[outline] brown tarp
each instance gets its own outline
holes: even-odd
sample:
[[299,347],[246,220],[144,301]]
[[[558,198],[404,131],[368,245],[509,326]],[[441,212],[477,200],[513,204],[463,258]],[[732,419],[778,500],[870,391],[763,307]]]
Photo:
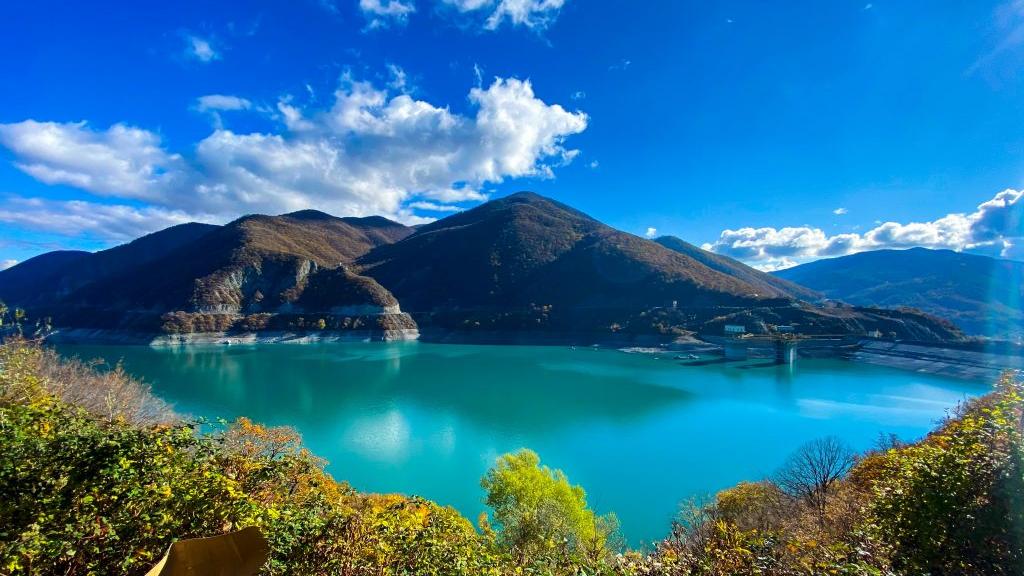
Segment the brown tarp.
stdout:
[[181,540],[172,544],[161,561],[150,570],[146,576],[253,576],[263,565],[269,557],[269,544],[257,527],[249,527],[238,531],[214,537]]

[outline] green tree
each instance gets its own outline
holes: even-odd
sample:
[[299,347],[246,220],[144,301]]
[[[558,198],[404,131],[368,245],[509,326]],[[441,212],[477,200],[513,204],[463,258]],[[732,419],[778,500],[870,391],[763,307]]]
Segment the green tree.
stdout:
[[0,299],[0,327],[4,326],[4,321],[8,312],[8,308],[6,304]]
[[25,320],[27,316],[25,310],[21,308],[16,307],[13,312],[13,321],[19,335],[22,333],[22,324]]
[[494,512],[494,518],[499,529],[497,539],[522,563],[529,559],[553,559],[582,561],[592,565],[601,562],[620,547],[617,518],[612,514],[600,517],[588,507],[583,487],[570,484],[564,472],[541,465],[537,454],[527,449],[523,449],[516,453],[501,456],[480,482],[487,493],[486,503]]

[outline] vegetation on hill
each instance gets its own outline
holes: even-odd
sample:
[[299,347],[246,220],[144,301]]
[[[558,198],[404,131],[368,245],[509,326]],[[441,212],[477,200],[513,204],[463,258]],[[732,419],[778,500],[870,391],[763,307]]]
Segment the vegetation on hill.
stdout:
[[924,440],[907,446],[891,439],[871,453],[855,456],[835,439],[822,439],[799,448],[775,476],[722,491],[712,502],[687,506],[665,540],[650,551],[622,551],[613,516],[600,516],[588,507],[584,491],[529,451],[503,456],[482,481],[493,515],[474,526],[455,511],[412,496],[362,494],[328,476],[321,461],[303,449],[299,437],[288,429],[264,427],[244,419],[205,433],[182,420],[120,369],[101,371],[19,340],[0,346],[0,520],[0,572],[7,574],[143,574],[175,539],[213,535],[258,525],[273,549],[265,574],[425,575],[560,575],[593,574],[630,576],[863,574],[1008,575],[1024,573],[1024,389],[1007,376],[991,394],[967,403]]
[[[885,311],[808,304],[818,293],[670,237],[655,242],[614,229],[570,207],[532,193],[516,193],[415,229],[379,217],[337,218],[311,209],[278,216],[249,215],[221,227],[186,223],[95,254],[61,253],[41,256],[0,273],[0,299],[27,310],[34,318],[52,317],[56,326],[176,333],[266,330],[348,329],[357,324],[394,326],[386,330],[427,329],[427,334],[495,334],[627,339],[638,337],[667,339],[694,334],[722,335],[722,323],[742,322],[751,332],[766,333],[775,325],[791,325],[802,334],[865,334],[877,330],[896,337],[937,342],[961,341],[963,335],[954,327],[916,310]],[[385,307],[395,314],[399,305],[413,316],[374,319]]]
[[719,304],[742,305],[790,295],[778,290],[758,291],[739,279],[721,273],[655,243],[613,229],[567,206],[531,193],[520,193],[490,202],[423,227],[403,242],[381,246],[359,259],[364,274],[372,276],[394,293],[409,310],[422,311],[444,307],[515,307],[536,303],[583,308],[646,308],[657,305],[670,306],[674,299],[689,307]]
[[808,334],[865,334],[876,329],[905,338],[935,341],[957,340],[962,336],[955,327],[916,312],[884,313],[860,309],[829,309],[796,303],[800,298],[818,298],[815,292],[681,242],[655,242],[613,229],[568,206],[529,192],[498,199],[423,227],[399,243],[381,245],[357,260],[363,274],[374,278],[397,297],[422,327],[471,332],[585,332],[601,335],[651,335],[669,337],[695,332],[722,335],[721,324],[732,314],[743,314],[751,332],[766,332],[771,324],[789,324]]
[[[313,210],[279,216],[247,216],[222,227],[192,224],[170,228],[119,247],[79,257],[55,277],[32,274],[32,261],[0,273],[0,297],[30,309],[37,316],[53,316],[58,325],[182,332],[197,329],[225,330],[245,326],[245,317],[253,314],[302,313],[319,314],[336,307],[359,305],[381,308],[381,302],[394,303],[394,298],[372,280],[346,272],[319,274],[354,259],[378,244],[397,241],[413,230],[382,218],[336,218]],[[318,296],[299,302],[304,291],[311,285]],[[329,286],[317,289],[320,279]],[[314,309],[303,309],[300,305],[309,303]]]
[[811,301],[819,299],[822,295],[806,287],[760,271],[729,257],[705,250],[674,236],[660,236],[653,241],[669,249],[681,253],[698,261],[712,269],[741,279],[751,285],[757,287],[766,292],[778,291],[804,300]]
[[171,227],[142,237],[123,245],[94,253],[75,251],[58,251],[37,256],[0,273],[0,297],[28,308],[47,304],[55,297],[71,294],[83,287],[110,277],[119,277],[142,265],[162,258],[218,228],[217,226],[195,223],[188,223]]
[[907,250],[881,250],[816,261],[776,272],[776,276],[812,288],[831,298],[862,306],[901,307],[909,306],[951,320],[969,334],[1013,338],[1024,337],[1024,263],[950,251],[916,248]]

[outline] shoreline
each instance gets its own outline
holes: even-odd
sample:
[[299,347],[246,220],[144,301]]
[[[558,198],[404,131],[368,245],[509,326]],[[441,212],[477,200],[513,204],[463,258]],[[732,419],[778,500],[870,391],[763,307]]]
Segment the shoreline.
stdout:
[[[458,332],[430,329],[332,331],[302,332],[275,331],[238,333],[216,332],[181,334],[158,334],[134,331],[74,328],[57,330],[45,337],[46,342],[60,344],[130,345],[158,347],[219,346],[265,344],[305,344],[339,342],[379,342],[416,341],[437,344],[551,346],[567,346],[612,348],[633,353],[668,353],[677,352],[725,355],[724,346],[714,338],[703,340],[695,337],[673,338],[650,334],[628,335],[611,335],[586,332],[542,333],[516,332]],[[833,358],[967,380],[992,381],[1008,370],[1024,370],[1024,356],[981,349],[966,349],[962,346],[855,339],[833,344],[797,346],[795,358]],[[748,346],[743,358],[763,357],[770,350],[762,346]]]

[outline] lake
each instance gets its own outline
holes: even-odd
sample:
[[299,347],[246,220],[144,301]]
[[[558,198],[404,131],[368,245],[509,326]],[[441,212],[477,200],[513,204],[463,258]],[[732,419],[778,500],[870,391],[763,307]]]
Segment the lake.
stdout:
[[260,423],[297,427],[311,451],[329,460],[329,472],[362,491],[415,493],[456,508],[473,521],[484,508],[479,480],[498,455],[528,446],[587,490],[590,504],[600,513],[615,511],[630,544],[650,543],[666,535],[681,500],[709,495],[743,480],[756,480],[774,472],[799,443],[835,434],[858,450],[872,447],[881,433],[894,433],[906,441],[920,438],[962,399],[988,391],[990,385],[834,360],[798,360],[794,367],[769,365],[763,361],[673,360],[671,353],[652,355],[586,348],[354,342],[346,343],[216,346],[157,349],[141,346],[61,346],[62,354],[124,362],[128,371],[143,378],[180,412],[209,418],[247,416]]

